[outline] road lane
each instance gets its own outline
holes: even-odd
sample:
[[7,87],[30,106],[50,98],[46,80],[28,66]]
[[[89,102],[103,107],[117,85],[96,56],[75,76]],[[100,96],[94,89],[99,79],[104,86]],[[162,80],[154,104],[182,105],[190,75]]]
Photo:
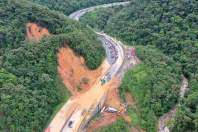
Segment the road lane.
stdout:
[[95,10],[101,8],[107,8],[115,6],[124,5],[126,5],[130,3],[129,1],[125,2],[119,2],[107,4],[100,5],[87,8],[80,10],[77,11],[69,15],[69,19],[70,17],[71,19],[79,21],[80,17],[81,17],[87,13]]

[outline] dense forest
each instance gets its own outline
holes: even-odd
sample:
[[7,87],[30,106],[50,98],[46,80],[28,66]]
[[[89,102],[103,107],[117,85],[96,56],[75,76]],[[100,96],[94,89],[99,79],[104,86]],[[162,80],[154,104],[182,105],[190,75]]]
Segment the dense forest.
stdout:
[[[58,12],[51,11],[46,7],[23,0],[4,0],[0,2],[0,103],[0,131],[26,132],[31,131],[43,131],[54,112],[61,103],[66,101],[69,96],[69,94],[59,77],[57,73],[57,52],[60,47],[68,46],[74,50],[77,55],[82,55],[85,59],[87,66],[92,69],[97,68],[101,63],[105,54],[104,50],[93,32],[85,26],[68,18],[62,14]],[[45,37],[39,42],[31,42],[26,39],[26,24],[29,22],[33,22],[48,29],[51,35],[49,37]]]
[[[198,63],[198,44],[197,46],[198,38],[198,1],[194,0],[173,0],[171,1],[167,0],[163,1],[159,0],[135,0],[128,6],[119,11],[115,8],[103,10],[98,10],[87,14],[81,19],[83,23],[88,24],[92,27],[102,30],[115,37],[125,41],[127,45],[136,46],[141,45],[145,47],[141,48],[147,55],[146,50],[150,51],[148,46],[154,46],[167,57],[172,59],[177,66],[178,71],[180,68],[183,75],[188,78],[190,91],[186,95],[184,99],[179,100],[180,105],[177,106],[177,113],[176,117],[171,126],[172,131],[178,131],[176,132],[185,131],[198,131]],[[138,72],[143,73],[141,72],[145,67],[143,66],[139,66],[127,74],[122,84],[134,83],[133,82],[136,77],[132,78],[129,74]],[[144,65],[148,63],[148,62],[144,60],[148,58],[143,58],[140,51],[138,55],[143,61]],[[169,67],[169,62],[167,66],[168,67],[166,76],[171,77],[168,73],[169,69],[174,67]],[[158,57],[152,55],[156,55],[154,51],[153,53],[149,53],[149,56]],[[110,13],[117,11],[117,14]],[[167,81],[170,79],[161,78]],[[131,81],[127,82],[130,77]],[[170,104],[168,103],[165,105],[170,106]],[[154,85],[158,85],[154,81]],[[151,126],[147,126],[146,130],[147,129]],[[131,89],[132,91],[135,87]],[[147,87],[141,86],[145,88]],[[154,66],[158,67],[157,65]],[[172,79],[175,80],[176,78]]]
[[90,26],[90,27],[95,29],[96,30],[100,31],[104,29],[105,29],[106,26],[109,19],[113,16],[117,14],[123,7],[121,6],[115,6],[117,7],[110,8],[103,10],[105,9],[98,9],[90,13],[85,14],[81,19],[80,17],[80,21],[85,24]]
[[128,107],[128,112],[131,117],[132,121],[136,115],[136,121],[133,125],[140,126],[147,131],[152,132],[157,130],[155,125],[158,119],[158,117],[169,111],[178,101],[178,96],[180,87],[181,73],[181,67],[170,58],[166,56],[158,50],[153,46],[136,46],[137,54],[140,59],[142,63],[131,70],[127,72],[122,82],[120,89],[121,96],[124,98],[125,93],[128,92],[132,94],[136,101],[137,107]]
[[126,1],[128,0],[29,0],[34,2],[48,7],[52,10],[60,11],[62,12],[66,15],[68,15],[73,12],[77,10],[92,6],[103,4],[115,2]]
[[[0,3],[0,131],[26,132],[33,131],[42,131],[50,120],[58,107],[67,100],[70,94],[62,83],[61,79],[57,73],[57,52],[60,47],[68,46],[74,50],[76,54],[84,57],[87,66],[91,69],[97,68],[105,57],[105,53],[94,32],[85,26],[88,25],[94,29],[103,31],[115,37],[130,46],[134,46],[137,50],[137,56],[141,59],[141,64],[128,71],[123,80],[120,87],[120,95],[124,101],[126,92],[130,93],[134,98],[136,103],[135,107],[129,106],[126,111],[132,120],[132,124],[128,124],[122,118],[110,126],[97,130],[100,132],[111,132],[130,131],[131,127],[141,128],[149,132],[155,132],[158,118],[177,104],[177,111],[175,119],[169,124],[172,132],[198,132],[198,27],[198,0],[133,0],[129,6],[121,7],[123,6],[106,9],[99,9],[93,12],[86,14],[81,20],[82,24],[69,19],[65,16],[76,10],[91,6],[100,4],[127,0],[1,0]],[[29,41],[26,37],[26,23],[32,22],[48,29],[51,36],[44,37],[38,42]],[[190,89],[183,99],[179,98],[179,92],[182,74],[188,79]]]

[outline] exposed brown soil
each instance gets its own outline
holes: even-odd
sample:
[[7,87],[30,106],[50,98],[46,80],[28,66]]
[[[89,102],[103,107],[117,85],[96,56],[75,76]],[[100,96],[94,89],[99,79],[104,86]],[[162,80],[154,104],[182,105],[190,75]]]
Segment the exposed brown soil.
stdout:
[[80,92],[84,92],[91,88],[94,83],[99,76],[100,76],[102,71],[102,67],[100,67],[96,70],[91,70],[86,67],[85,62],[83,58],[76,55],[75,54],[71,49],[67,48],[60,48],[57,57],[58,55],[58,62],[59,66],[58,67],[58,71],[64,83],[72,94],[73,95],[77,94]]
[[123,118],[126,122],[130,124],[131,122],[131,118],[127,115],[126,114],[112,113],[103,112],[102,114],[101,112],[100,118],[95,121],[91,122],[90,126],[88,127],[86,131],[89,132],[93,132],[98,129],[101,128],[105,127],[112,124],[118,120],[119,118]]
[[86,131],[89,132],[94,132],[92,131],[99,129],[97,128],[101,128],[109,125],[115,122],[115,121],[120,117],[116,115],[118,114],[113,113],[109,113],[103,112],[98,120],[92,123],[91,124]]
[[127,114],[123,114],[122,117],[129,125],[130,123],[131,125],[132,121],[131,117]]
[[124,106],[121,101],[119,96],[119,92],[118,89],[120,85],[120,80],[119,80],[115,78],[113,81],[114,81],[113,85],[110,86],[109,89],[107,96],[107,99],[105,103],[105,106],[110,106],[115,108],[119,111],[122,112],[120,111],[124,111]]
[[37,41],[38,42],[42,37],[50,35],[49,34],[49,33],[48,29],[44,28],[40,26],[35,23],[27,23],[26,26],[26,38],[31,41]]
[[137,127],[132,127],[131,130],[131,132],[146,132],[142,129]]
[[[124,119],[128,119],[127,117],[124,113],[125,113],[125,108],[120,99],[118,91],[118,88],[120,84],[120,80],[116,78],[115,78],[113,79],[112,79],[109,86],[108,87],[108,91],[107,98],[105,102],[104,106],[108,107],[112,107],[117,109],[118,111],[119,112],[115,113],[102,112],[99,118],[95,121],[91,122],[87,130],[88,132],[92,132],[97,129],[100,128],[104,127],[113,123],[117,121],[117,119],[121,118],[122,116]],[[129,122],[127,121],[131,122],[129,120],[126,121]]]
[[135,106],[135,101],[131,94],[128,92],[127,91],[125,98],[126,102],[128,106]]

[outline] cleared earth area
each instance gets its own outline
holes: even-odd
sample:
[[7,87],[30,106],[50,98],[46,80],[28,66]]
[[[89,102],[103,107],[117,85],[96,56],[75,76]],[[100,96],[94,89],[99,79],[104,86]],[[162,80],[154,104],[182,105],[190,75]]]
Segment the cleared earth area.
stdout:
[[97,70],[89,70],[86,66],[83,58],[79,56],[75,55],[75,54],[71,49],[67,47],[68,48],[63,48],[59,49],[59,51],[57,55],[58,59],[58,65],[59,63],[58,70],[58,71],[64,83],[72,94],[73,95],[77,94],[77,93],[86,91],[90,88],[92,87],[96,80],[102,73],[104,69],[105,68],[103,68],[105,64],[101,65]]
[[42,37],[50,35],[49,34],[49,33],[48,29],[42,27],[34,23],[27,23],[26,26],[26,36],[28,40],[35,41],[39,41]]

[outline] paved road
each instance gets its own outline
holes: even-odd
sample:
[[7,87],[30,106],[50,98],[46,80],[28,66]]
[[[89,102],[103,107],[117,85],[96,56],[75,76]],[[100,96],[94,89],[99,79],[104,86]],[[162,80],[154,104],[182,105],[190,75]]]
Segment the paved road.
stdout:
[[103,44],[107,54],[107,58],[109,63],[111,66],[107,72],[104,77],[101,78],[101,80],[105,80],[105,82],[107,82],[111,80],[113,76],[114,77],[116,75],[123,63],[124,57],[124,52],[122,47],[122,43],[103,33],[100,33],[96,32],[98,36],[98,37],[101,41]]
[[[98,38],[102,43],[107,55],[108,62],[106,63],[109,63],[106,72],[105,70],[100,79],[99,77],[98,79],[91,89],[82,95],[78,97],[70,99],[67,102],[55,116],[54,118],[45,131],[48,132],[73,132],[82,131],[85,126],[88,122],[102,107],[106,98],[107,91],[108,87],[108,83],[118,72],[123,63],[124,57],[124,52],[122,47],[122,43],[104,33],[102,33],[96,32]],[[100,8],[105,8],[113,6],[122,5],[128,4],[130,2],[117,2],[119,3],[107,4],[93,7],[84,9],[73,13],[69,16],[70,18],[78,21],[80,17],[84,15],[86,13],[94,10]]]
[[69,15],[69,16],[71,19],[79,21],[80,17],[81,17],[85,14],[89,12],[93,11],[99,8],[106,8],[114,6],[125,5],[131,3],[129,1],[127,2],[119,2],[107,4],[100,5],[87,8],[80,10],[77,11]]

